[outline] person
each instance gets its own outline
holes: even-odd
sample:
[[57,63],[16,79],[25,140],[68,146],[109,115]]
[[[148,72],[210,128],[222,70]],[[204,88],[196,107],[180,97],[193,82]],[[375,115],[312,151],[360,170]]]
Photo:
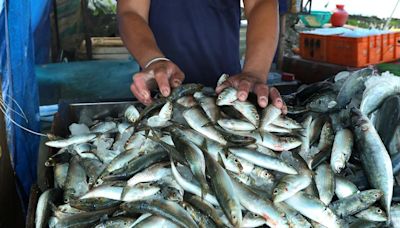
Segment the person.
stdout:
[[238,90],[238,99],[242,101],[247,99],[249,92],[255,93],[260,107],[267,107],[270,98],[271,103],[286,113],[286,107],[277,89],[273,87],[269,88],[267,84],[267,78],[277,46],[279,29],[278,0],[243,0],[244,12],[248,22],[246,37],[246,44],[245,61],[241,70],[239,47],[239,35],[241,14],[240,0],[118,0],[117,11],[120,33],[124,44],[137,61],[142,70],[134,75],[130,89],[136,98],[147,106],[152,102],[150,90],[158,87],[163,96],[168,96],[172,88],[179,87],[185,78],[185,82],[201,83],[207,86],[215,86],[219,77],[223,72],[232,75],[224,83],[216,88],[216,92],[220,93],[224,88],[231,86]]

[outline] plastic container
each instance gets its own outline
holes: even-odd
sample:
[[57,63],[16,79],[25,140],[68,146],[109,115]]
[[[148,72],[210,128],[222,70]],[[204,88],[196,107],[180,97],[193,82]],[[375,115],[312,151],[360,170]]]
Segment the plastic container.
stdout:
[[319,28],[330,21],[331,16],[331,12],[325,11],[311,11],[310,14],[304,15],[299,15],[300,20],[308,27]]
[[347,22],[349,14],[344,10],[344,5],[340,4],[337,4],[336,7],[336,9],[334,10],[332,15],[330,19],[331,21],[332,26],[337,27],[341,27]]
[[345,37],[337,35],[318,35],[306,33],[300,33],[300,55],[302,58],[312,60],[340,65],[355,67],[362,67],[374,64],[393,61],[400,58],[400,32],[395,33],[388,33],[375,35],[371,35],[363,37]]

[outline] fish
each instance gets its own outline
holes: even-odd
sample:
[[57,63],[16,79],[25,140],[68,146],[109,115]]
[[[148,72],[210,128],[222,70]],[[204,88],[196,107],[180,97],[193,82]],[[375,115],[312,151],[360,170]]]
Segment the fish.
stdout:
[[371,206],[371,207],[356,214],[355,213],[355,217],[366,220],[376,222],[386,222],[388,218],[387,217],[386,213],[381,209],[379,207]]
[[345,80],[337,96],[337,101],[340,108],[344,108],[351,100],[354,96],[363,92],[365,88],[365,83],[368,78],[373,75],[373,70],[368,68],[365,68],[351,73],[350,74]]
[[336,201],[331,204],[330,207],[337,215],[343,218],[349,216],[349,215],[353,215],[370,207],[371,206],[378,200],[382,197],[382,191],[377,189],[371,189],[369,190],[361,191],[361,192],[354,194],[350,196]]
[[217,131],[213,125],[209,124],[210,122],[200,109],[196,108],[192,108],[185,111],[184,111],[183,115],[185,119],[189,125],[191,127],[202,135],[223,145],[227,145],[227,142],[221,133]]
[[64,139],[47,141],[45,144],[46,145],[50,147],[57,148],[62,148],[75,144],[77,144],[89,142],[94,139],[96,138],[96,134],[91,133],[89,134],[73,136],[67,139]]
[[274,203],[278,203],[283,201],[289,198],[298,192],[308,187],[311,183],[311,177],[307,175],[287,175],[280,179],[273,192],[273,201]]
[[167,219],[172,221],[178,225],[184,227],[199,227],[188,213],[177,203],[170,201],[156,199],[158,200],[139,200],[131,202],[122,203],[121,208],[128,213],[145,212],[150,213],[154,215],[160,216]]
[[53,203],[60,197],[61,193],[59,189],[51,188],[53,189],[48,189],[41,194],[38,200],[35,216],[35,227],[38,228],[43,228],[47,226],[47,219],[50,217],[51,213],[51,204]]
[[277,158],[266,155],[254,150],[241,148],[230,148],[229,151],[235,155],[252,163],[259,166],[267,169],[274,170],[285,173],[290,174],[297,174],[297,171],[292,167],[288,165],[284,162]]
[[219,204],[224,212],[224,213],[232,225],[236,227],[240,227],[242,220],[242,214],[238,196],[235,194],[232,181],[227,173],[221,165],[215,160],[205,151],[203,151],[205,159],[207,175],[212,176],[211,181],[211,185]]
[[335,193],[338,198],[341,199],[348,197],[359,192],[359,191],[356,185],[350,181],[344,178],[339,176],[335,176]]
[[216,99],[215,97],[207,96],[204,93],[200,92],[195,92],[193,96],[194,98],[199,104],[209,119],[212,123],[216,123],[220,118],[220,111],[217,105],[216,104]]
[[309,195],[303,192],[298,192],[293,196],[284,201],[286,204],[306,217],[307,217],[320,224],[329,228],[338,227],[336,228],[342,227],[343,221],[329,208],[321,201],[317,198],[311,195]]
[[331,156],[330,164],[332,169],[336,174],[340,173],[343,168],[345,168],[346,164],[349,160],[351,155],[354,141],[352,132],[348,129],[344,129],[337,132],[334,139]]
[[334,195],[335,187],[335,179],[333,171],[327,163],[323,163],[316,168],[315,175],[315,180],[319,195],[320,200],[327,205],[329,205]]
[[393,191],[394,178],[393,177],[393,171],[390,157],[377,132],[367,117],[361,113],[358,109],[354,108],[352,110],[352,122],[354,126],[355,136],[357,143],[357,149],[359,150],[361,159],[366,175],[371,186],[382,191],[383,195],[381,199],[381,204],[388,215],[390,221],[390,208]]

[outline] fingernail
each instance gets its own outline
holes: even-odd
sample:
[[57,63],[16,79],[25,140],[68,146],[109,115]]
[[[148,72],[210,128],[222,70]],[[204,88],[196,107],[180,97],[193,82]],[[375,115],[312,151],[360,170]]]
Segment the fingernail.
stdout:
[[239,97],[241,100],[245,100],[247,98],[246,93],[242,92],[239,93]]
[[278,98],[276,101],[276,102],[281,103],[283,102],[282,99]]
[[164,96],[168,96],[170,91],[169,90],[168,88],[164,88],[163,90],[162,88],[162,93]]
[[148,92],[144,91],[141,92],[141,93],[144,98],[147,99],[149,96]]
[[259,101],[259,105],[262,107],[266,107],[267,105],[267,101],[266,97],[260,97]]

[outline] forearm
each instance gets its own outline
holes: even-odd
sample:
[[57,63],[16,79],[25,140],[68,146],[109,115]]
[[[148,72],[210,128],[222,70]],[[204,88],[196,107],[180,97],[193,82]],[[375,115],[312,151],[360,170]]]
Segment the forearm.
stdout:
[[279,25],[278,0],[261,0],[254,4],[254,6],[247,13],[248,24],[246,42],[245,64],[244,62],[243,72],[251,73],[259,76],[261,80],[267,80],[268,74],[277,48],[279,33]]
[[156,41],[152,32],[146,20],[139,15],[133,12],[119,12],[118,16],[119,28],[122,40],[127,48],[137,61],[142,68],[152,59],[156,57],[162,57],[164,56],[158,47]]

